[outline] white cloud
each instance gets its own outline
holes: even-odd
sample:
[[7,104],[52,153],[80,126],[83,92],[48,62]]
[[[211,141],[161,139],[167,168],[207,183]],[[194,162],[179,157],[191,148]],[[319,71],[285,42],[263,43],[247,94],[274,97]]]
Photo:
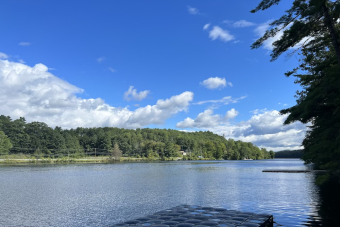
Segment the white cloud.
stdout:
[[228,120],[231,119],[235,118],[239,113],[240,112],[236,111],[233,107],[231,110],[227,111],[227,112],[224,118]]
[[[268,38],[267,40],[263,42],[263,48],[269,50],[273,50],[274,46],[272,44],[276,41],[280,39],[282,37],[285,30],[286,29],[284,29],[280,31],[273,37]],[[255,33],[258,37],[262,37],[269,28],[270,30],[270,23],[273,21],[271,20],[268,21],[256,27],[255,32]],[[295,49],[296,49],[300,47],[302,45],[308,43],[308,41],[309,37],[305,37],[298,43],[293,47],[290,48]],[[288,29],[292,24],[292,23],[287,26]],[[311,38],[309,41],[312,40]]]
[[[283,35],[283,31],[281,31],[273,37],[270,38],[266,40],[263,44],[263,48],[268,50],[272,50],[273,48],[272,43],[273,43],[277,40]],[[270,27],[270,25],[271,21],[267,21],[267,22],[262,24],[257,27],[256,26],[255,32],[257,36],[262,37],[265,33]]]
[[228,20],[225,20],[221,23],[230,24],[231,24],[235,21]]
[[193,93],[188,91],[164,100],[160,99],[155,105],[148,105],[132,111],[127,108],[114,107],[107,104],[104,100],[99,98],[93,99],[85,99],[77,97],[76,94],[83,92],[83,90],[57,77],[50,73],[45,65],[41,64],[37,64],[33,67],[23,64],[6,60],[0,60],[0,102],[1,114],[10,116],[14,119],[22,116],[26,118],[28,122],[36,121],[45,122],[51,127],[60,126],[65,128],[88,127],[101,127],[105,126],[131,128],[143,127],[152,124],[162,124],[169,118],[181,111],[187,111],[187,109],[193,99]]
[[208,103],[217,104],[227,105],[231,103],[236,103],[240,100],[246,98],[246,96],[243,96],[239,98],[234,99],[230,96],[226,96],[221,99],[217,100],[210,100],[200,101],[196,103],[193,104],[198,105],[200,105]]
[[233,26],[236,27],[245,27],[254,26],[257,24],[244,20],[239,20],[241,21],[237,21],[233,23]]
[[182,111],[186,111],[190,103],[193,99],[193,93],[187,91],[179,95],[173,96],[169,99],[163,100],[158,100],[156,104],[152,106],[148,105],[149,106],[139,108],[135,110],[126,123],[131,127],[135,128],[140,127],[151,124],[160,124],[164,123],[164,120],[169,118],[175,114]]
[[228,86],[232,87],[234,85],[230,82],[227,82]]
[[134,88],[134,86],[130,86],[128,90],[124,94],[124,99],[128,101],[131,100],[136,100],[140,101],[146,98],[147,96],[150,92],[149,90],[142,91],[138,93],[136,89],[132,89]]
[[[176,126],[180,128],[196,128],[211,131],[220,135],[224,134],[226,138],[230,138],[247,142],[251,142],[260,147],[266,147],[267,149],[271,149],[275,151],[286,149],[300,149],[302,141],[303,140],[307,129],[306,125],[298,122],[288,125],[283,125],[283,123],[287,117],[287,115],[280,115],[278,111],[274,110],[269,111],[265,109],[263,110],[257,110],[253,111],[254,115],[249,120],[240,122],[236,124],[232,124],[224,119],[228,116],[228,112],[224,118],[220,116],[212,115],[212,112],[204,112],[199,114],[200,119],[206,119],[205,123],[198,121],[199,117],[194,120],[190,118],[188,118],[183,121],[179,122]],[[238,113],[229,112],[230,117],[236,116]]]
[[224,116],[217,114],[213,115],[213,111],[214,110],[208,109],[198,115],[196,119],[188,118],[190,117],[187,118],[183,121],[177,123],[175,127],[182,128],[210,128],[215,126],[227,124],[229,120],[237,116],[239,112],[234,109],[229,110]]
[[[49,71],[53,71],[57,69],[54,68],[48,68]],[[24,63],[26,62],[22,62],[20,63]]]
[[209,37],[213,40],[220,39],[222,41],[226,42],[230,41],[234,39],[234,36],[230,34],[229,33],[227,30],[224,30],[218,26],[214,26],[212,30],[210,30],[209,35]]
[[111,71],[113,73],[117,72],[117,70],[116,70],[111,67],[108,68],[110,72]]
[[213,89],[222,88],[227,86],[227,82],[225,78],[213,77],[211,77],[207,79],[202,82],[199,83],[201,84],[207,88],[209,89]]
[[0,52],[0,59],[7,59],[8,57],[9,56],[4,53]]
[[27,63],[23,60],[21,59],[17,60],[21,63],[24,63],[22,64]]
[[105,60],[107,59],[104,57],[100,57],[96,59],[98,60],[97,61],[100,63]]
[[28,42],[21,42],[17,45],[26,46],[28,46],[32,44]]
[[203,30],[207,30],[210,26],[210,23],[206,24],[205,24],[203,28]]
[[196,8],[189,6],[187,6],[189,14],[195,15],[199,14],[199,10]]
[[263,108],[265,109],[256,109],[249,112],[252,113],[255,115],[262,113],[264,113],[268,111],[267,108]]

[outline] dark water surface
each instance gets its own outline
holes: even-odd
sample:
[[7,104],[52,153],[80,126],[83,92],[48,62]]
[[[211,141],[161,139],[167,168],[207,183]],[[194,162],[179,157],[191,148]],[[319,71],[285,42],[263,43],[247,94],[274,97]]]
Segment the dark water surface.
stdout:
[[107,226],[113,223],[148,215],[157,211],[183,204],[207,206],[218,206],[248,212],[270,213],[274,215],[276,225],[291,226],[318,225],[323,220],[319,215],[320,203],[319,188],[314,185],[314,174],[308,173],[262,173],[262,169],[306,169],[302,161],[295,159],[279,159],[277,160],[243,161],[190,161],[150,163],[89,164],[49,165],[0,165],[0,226]]

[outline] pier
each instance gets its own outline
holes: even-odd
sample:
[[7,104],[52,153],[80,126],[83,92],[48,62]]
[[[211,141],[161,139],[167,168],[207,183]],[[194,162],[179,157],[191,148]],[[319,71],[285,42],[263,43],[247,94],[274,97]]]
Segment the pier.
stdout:
[[181,205],[175,207],[154,213],[154,214],[112,225],[114,227],[136,226],[145,227],[206,227],[208,226],[217,227],[273,227],[273,216],[270,214],[248,212],[244,212],[233,210],[229,210],[222,208],[205,207],[186,205]]
[[295,170],[279,169],[269,169],[265,170],[262,170],[262,172],[270,172],[287,173],[325,173],[328,171],[324,170]]

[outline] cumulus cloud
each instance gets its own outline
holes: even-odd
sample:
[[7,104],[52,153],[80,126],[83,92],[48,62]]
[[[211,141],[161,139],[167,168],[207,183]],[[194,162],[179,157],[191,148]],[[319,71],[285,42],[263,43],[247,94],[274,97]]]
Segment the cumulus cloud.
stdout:
[[203,30],[207,30],[210,26],[210,23],[207,23],[209,24],[205,24],[203,27]]
[[105,60],[107,59],[104,57],[100,57],[98,58],[97,59],[98,63],[100,63]]
[[187,91],[164,100],[160,99],[155,105],[148,105],[132,111],[127,108],[114,107],[107,104],[104,100],[99,98],[93,99],[85,99],[77,97],[77,94],[83,92],[83,90],[55,76],[47,70],[49,68],[42,64],[37,64],[33,67],[17,62],[11,62],[7,60],[0,60],[0,102],[1,114],[10,116],[14,119],[23,116],[28,122],[35,121],[45,122],[50,126],[60,126],[65,128],[88,127],[101,127],[105,126],[131,128],[143,127],[152,124],[162,124],[169,118],[182,111],[187,111],[187,109],[193,99],[193,93]]
[[199,14],[199,10],[196,8],[189,6],[187,6],[189,14],[195,15]]
[[239,20],[241,21],[237,21],[233,23],[233,26],[236,27],[246,27],[253,26],[257,25],[255,23],[244,20]]
[[146,98],[147,96],[150,92],[149,90],[142,91],[138,93],[136,89],[134,89],[134,86],[130,86],[128,90],[124,94],[124,99],[128,101],[132,100],[136,100],[140,101]]
[[[306,125],[299,122],[284,126],[283,123],[287,117],[287,115],[280,115],[278,111],[274,110],[265,110],[257,110],[253,111],[254,115],[248,120],[233,124],[223,119],[227,118],[228,112],[224,118],[220,116],[212,115],[212,112],[204,112],[199,114],[200,119],[208,119],[204,122],[210,121],[211,124],[207,123],[201,123],[198,116],[195,120],[188,118],[183,121],[179,122],[176,126],[180,128],[197,128],[211,131],[220,135],[224,134],[226,138],[230,138],[247,142],[251,142],[260,147],[264,147],[276,151],[286,149],[300,149],[302,140],[303,140],[307,129]],[[230,117],[235,117],[238,113],[228,111]]]
[[305,135],[307,129],[306,125],[299,122],[294,123],[289,125],[283,125],[283,123],[287,117],[287,115],[280,115],[278,111],[273,110],[271,111],[266,111],[262,113],[259,113],[251,117],[248,121],[242,122],[237,125],[241,126],[233,129],[229,135],[240,140],[245,141],[251,142],[259,146],[267,147],[267,148],[275,150],[288,149],[297,149],[301,148],[301,143]]
[[230,41],[234,39],[234,36],[230,34],[229,33],[227,30],[223,30],[222,28],[218,26],[214,26],[212,30],[210,30],[209,35],[209,37],[213,40],[220,39],[222,41],[226,42]]
[[208,128],[215,127],[215,126],[227,124],[229,120],[237,116],[239,112],[234,109],[229,110],[224,116],[217,114],[213,115],[213,111],[212,109],[208,109],[198,115],[196,119],[188,118],[190,117],[187,118],[183,121],[177,123],[175,127],[182,128]]
[[28,46],[32,44],[28,42],[21,42],[17,45],[26,46]]
[[[207,79],[202,82],[200,82],[200,84],[209,89],[215,89],[222,88],[227,86],[227,82],[225,78],[213,77],[211,77]],[[228,83],[229,85],[229,82]]]
[[8,57],[8,55],[4,53],[0,52],[0,59],[7,59]]

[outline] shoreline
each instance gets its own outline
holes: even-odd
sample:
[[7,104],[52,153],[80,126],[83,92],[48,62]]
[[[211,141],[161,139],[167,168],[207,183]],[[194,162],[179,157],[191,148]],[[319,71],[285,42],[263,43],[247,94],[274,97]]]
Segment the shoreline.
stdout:
[[[122,157],[118,160],[113,159],[108,156],[104,156],[100,157],[93,157],[71,158],[66,157],[60,158],[22,158],[4,158],[0,157],[0,165],[7,164],[64,164],[87,163],[91,164],[96,163],[113,163],[134,162],[149,162],[172,161],[212,161],[225,160],[223,159],[219,159],[197,158],[193,158],[195,159],[177,157],[163,158],[146,158]],[[259,161],[257,160],[236,160],[239,161]],[[266,159],[258,159],[261,160],[268,160]],[[232,160],[227,160],[230,161]]]
[[134,162],[142,162],[163,161],[180,161],[185,160],[183,161],[190,160],[216,160],[214,159],[185,159],[178,157],[168,158],[164,159],[160,158],[138,158],[126,157],[122,157],[118,160],[113,159],[107,156],[103,156],[105,157],[99,157],[77,158],[43,158],[39,159],[33,158],[22,158],[24,159],[16,158],[0,158],[0,164],[63,164],[86,163],[111,163]]

